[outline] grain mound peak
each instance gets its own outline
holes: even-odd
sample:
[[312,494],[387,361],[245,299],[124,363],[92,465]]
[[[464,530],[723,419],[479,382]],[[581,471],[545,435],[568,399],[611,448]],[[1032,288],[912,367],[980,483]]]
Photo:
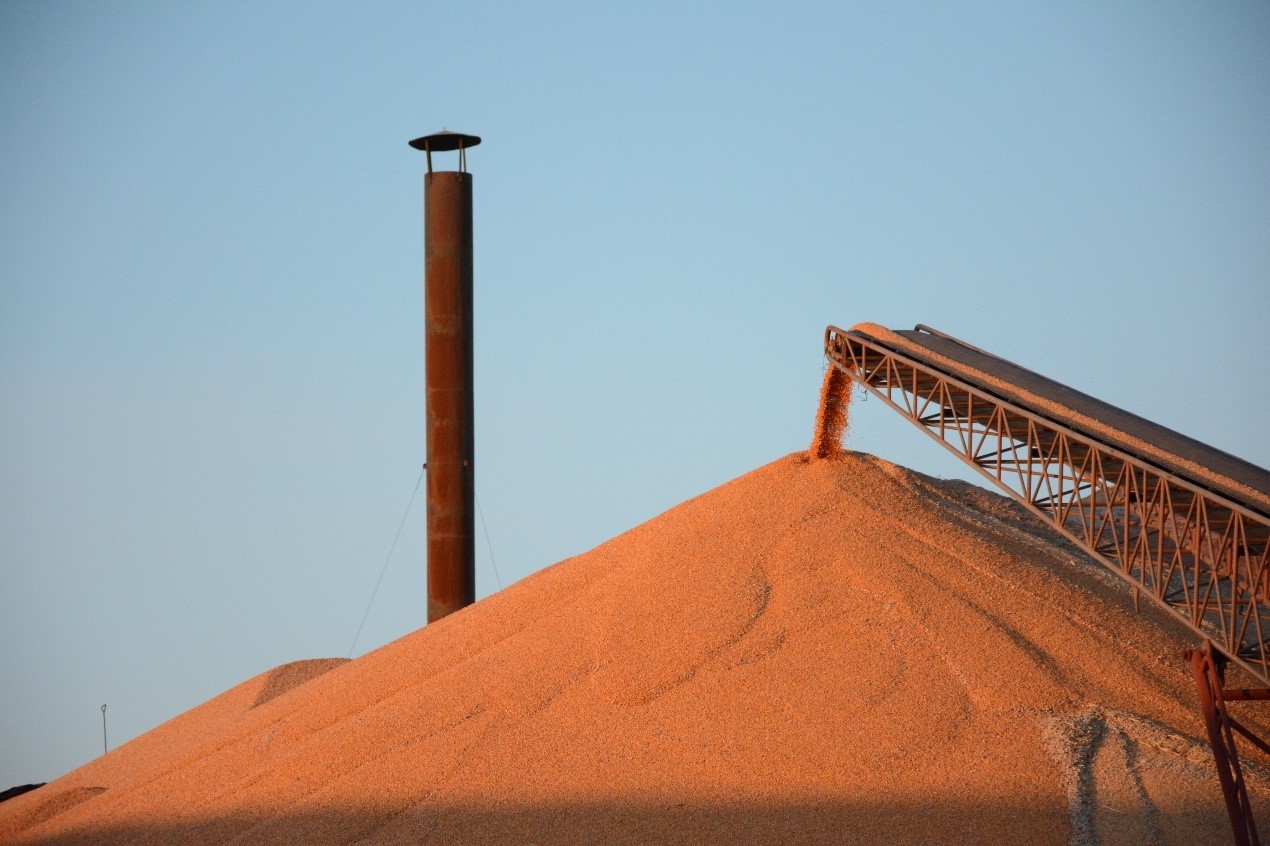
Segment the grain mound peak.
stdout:
[[[1225,844],[1230,834],[1180,656],[1190,639],[1161,613],[1134,614],[1128,592],[1010,501],[972,486],[933,479],[864,454],[838,451],[816,461],[803,452],[777,460],[355,661],[333,665],[276,696],[268,675],[258,677],[46,786],[0,806],[0,841],[7,843],[357,844],[830,843]],[[29,813],[41,790],[79,798],[46,818]],[[1267,781],[1254,763],[1251,784],[1255,808],[1266,800]]]

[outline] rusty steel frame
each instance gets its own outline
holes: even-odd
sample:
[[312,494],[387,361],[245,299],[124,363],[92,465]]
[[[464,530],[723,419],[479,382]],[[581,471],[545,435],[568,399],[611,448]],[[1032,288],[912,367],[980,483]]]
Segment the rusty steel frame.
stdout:
[[1270,690],[1224,690],[1224,657],[1213,652],[1211,642],[1206,642],[1203,649],[1188,651],[1186,655],[1196,682],[1199,703],[1223,792],[1236,846],[1259,846],[1260,841],[1233,735],[1238,732],[1264,752],[1270,752],[1270,748],[1230,715],[1225,703],[1229,701],[1270,699]]
[[1240,666],[1270,687],[1270,606],[1266,606],[1270,519],[1235,501],[1205,489],[1162,468],[946,372],[908,352],[890,348],[876,340],[830,326],[826,331],[825,350],[830,362],[1106,566]]

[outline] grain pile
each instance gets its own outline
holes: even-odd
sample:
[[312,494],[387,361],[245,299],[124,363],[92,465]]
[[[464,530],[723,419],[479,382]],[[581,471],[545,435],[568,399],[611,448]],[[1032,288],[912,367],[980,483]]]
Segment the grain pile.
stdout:
[[[1135,617],[1128,594],[1005,499],[962,483],[933,480],[866,455],[845,452],[824,461],[792,454],[698,497],[616,538],[352,662],[277,670],[296,686],[255,678],[47,786],[0,806],[0,842],[18,844],[508,844],[1010,843],[1059,844],[1228,843],[1230,836],[1180,653],[1191,640],[1152,610]],[[1254,807],[1264,807],[1269,789],[1263,768],[1249,766]]]

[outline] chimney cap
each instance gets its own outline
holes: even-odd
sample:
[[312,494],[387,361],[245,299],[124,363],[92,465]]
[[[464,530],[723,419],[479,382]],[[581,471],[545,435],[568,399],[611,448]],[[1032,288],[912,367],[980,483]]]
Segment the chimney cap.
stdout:
[[438,152],[472,148],[481,142],[480,137],[457,132],[448,131],[443,128],[441,131],[420,137],[408,142],[410,146],[418,150],[430,152]]

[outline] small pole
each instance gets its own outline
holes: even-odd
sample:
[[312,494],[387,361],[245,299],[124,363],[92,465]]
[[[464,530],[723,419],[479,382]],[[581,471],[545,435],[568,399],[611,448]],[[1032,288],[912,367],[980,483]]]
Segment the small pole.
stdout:
[[103,727],[103,754],[108,753],[106,716],[107,705],[103,704],[101,707]]

